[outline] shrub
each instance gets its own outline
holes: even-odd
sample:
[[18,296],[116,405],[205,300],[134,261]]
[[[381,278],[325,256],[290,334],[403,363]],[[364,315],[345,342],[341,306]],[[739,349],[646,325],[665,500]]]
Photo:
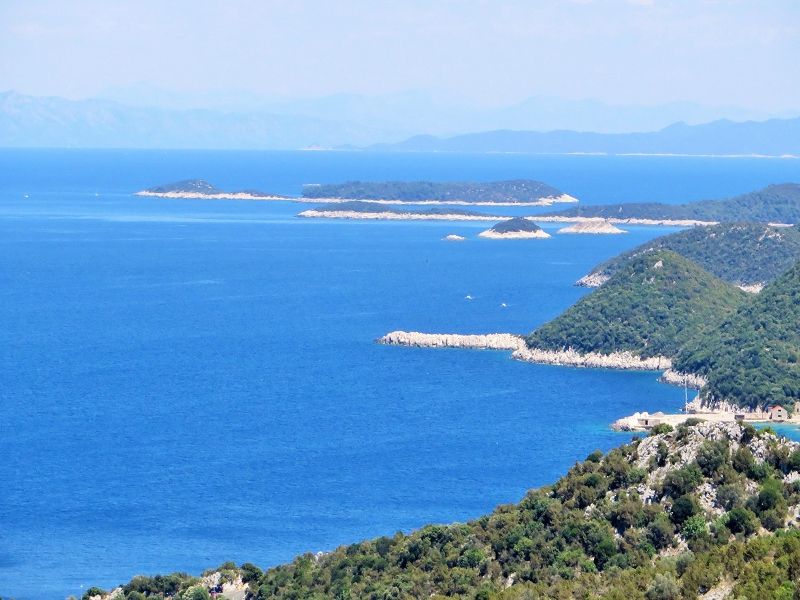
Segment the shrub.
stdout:
[[603,455],[602,451],[598,450],[596,450],[586,457],[586,461],[594,463],[598,463],[602,460]]
[[740,486],[735,484],[730,484],[728,485],[723,485],[718,487],[717,492],[717,500],[720,505],[728,511],[733,509],[742,505],[744,498],[744,492]]
[[744,508],[735,508],[728,513],[726,527],[733,533],[742,533],[746,536],[750,535],[758,529],[759,523],[758,519],[754,513],[748,509]]
[[677,525],[683,524],[686,520],[700,512],[700,508],[698,503],[694,496],[690,494],[686,494],[676,499],[673,504],[670,512],[672,521]]
[[647,538],[657,550],[663,549],[672,544],[674,537],[674,527],[665,515],[660,515],[648,526],[647,533]]
[[696,459],[699,466],[704,475],[711,477],[727,461],[728,455],[728,444],[723,441],[715,441],[707,440],[699,448]]
[[700,469],[693,463],[682,468],[671,472],[666,477],[664,483],[664,492],[668,495],[675,498],[691,492],[699,485],[703,478]]
[[679,596],[679,589],[674,577],[670,574],[657,574],[652,583],[645,593],[646,600],[676,600]]
[[251,581],[257,581],[261,577],[263,573],[261,569],[255,565],[249,562],[241,565],[242,579],[243,583],[248,583]]
[[667,423],[661,423],[654,426],[650,431],[650,435],[657,435],[669,433],[675,430],[673,427]]
[[705,518],[700,514],[696,514],[686,519],[680,531],[687,540],[696,540],[704,536],[707,532],[707,528]]

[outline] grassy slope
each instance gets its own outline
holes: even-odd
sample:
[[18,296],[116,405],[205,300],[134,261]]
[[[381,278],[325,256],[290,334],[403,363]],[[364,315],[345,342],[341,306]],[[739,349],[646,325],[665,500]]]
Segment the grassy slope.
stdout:
[[701,336],[690,342],[679,356],[675,364],[679,369],[705,374],[709,382],[703,393],[716,400],[727,400],[749,406],[779,403],[791,406],[800,399],[800,262],[731,315],[720,325],[713,336]]
[[703,270],[687,259],[670,251],[659,251],[645,254],[630,261],[603,286],[585,297],[558,317],[534,331],[526,340],[531,347],[558,350],[570,347],[582,352],[602,352],[629,351],[642,356],[675,356],[682,345],[696,333],[706,331],[726,315],[732,313],[745,299],[744,293]]
[[732,223],[706,227],[698,227],[657,238],[602,263],[593,269],[591,273],[610,276],[617,272],[630,260],[647,252],[658,250],[671,250],[691,260],[711,273],[732,284],[743,284],[766,283],[774,280],[800,259],[800,231],[795,228],[778,228],[756,223]]

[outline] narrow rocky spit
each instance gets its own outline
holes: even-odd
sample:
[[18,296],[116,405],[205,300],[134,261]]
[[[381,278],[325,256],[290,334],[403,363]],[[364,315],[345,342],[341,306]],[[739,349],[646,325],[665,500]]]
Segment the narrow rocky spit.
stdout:
[[671,361],[665,357],[641,358],[629,352],[618,352],[610,354],[590,353],[581,353],[573,349],[558,351],[540,349],[528,347],[523,336],[506,333],[479,334],[475,335],[422,333],[418,332],[393,331],[376,340],[380,344],[418,347],[423,348],[449,348],[511,350],[513,359],[539,364],[591,368],[604,368],[628,370],[665,370],[671,368]]

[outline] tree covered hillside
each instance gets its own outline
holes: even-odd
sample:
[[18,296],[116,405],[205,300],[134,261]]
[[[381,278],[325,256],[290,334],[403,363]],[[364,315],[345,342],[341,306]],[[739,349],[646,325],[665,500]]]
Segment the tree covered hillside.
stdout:
[[587,206],[556,212],[549,215],[573,217],[577,216],[628,219],[681,220],[693,220],[711,222],[735,222],[748,221],[768,223],[800,223],[800,184],[794,183],[772,185],[760,190],[721,200],[709,200],[679,204],[645,203],[631,203],[608,205]]
[[555,198],[561,196],[563,192],[543,182],[532,180],[511,180],[490,182],[443,182],[421,181],[381,181],[373,182],[351,181],[338,184],[308,184],[303,187],[303,197],[308,198],[344,198],[358,200],[376,200],[423,201],[427,200],[477,202],[533,202],[546,198]]
[[629,260],[604,286],[583,298],[557,318],[540,327],[527,337],[529,347],[553,350],[572,348],[578,351],[608,353],[626,351],[645,357],[658,356],[674,357],[685,342],[695,335],[711,330],[725,315],[733,313],[745,300],[744,293],[705,271],[689,260],[671,251],[653,251]]
[[774,404],[794,405],[800,398],[800,263],[797,264],[722,322],[712,335],[702,335],[693,340],[679,355],[675,364],[679,370],[704,374],[709,381],[702,394],[713,400],[725,400],[752,407]]
[[[453,598],[491,600],[571,599],[658,600],[694,599],[712,590],[715,598],[794,598],[800,591],[800,532],[790,527],[800,506],[800,446],[748,426],[702,423],[698,425],[662,426],[656,434],[605,454],[595,452],[552,486],[529,492],[521,502],[498,507],[494,512],[464,524],[430,525],[408,535],[401,533],[341,547],[327,554],[306,554],[289,563],[263,572],[253,565],[226,564],[203,581],[186,575],[137,577],[114,592],[117,598],[135,599],[171,597],[182,599],[208,598],[208,580],[233,582],[251,598],[262,600],[400,600]],[[108,593],[93,587],[85,596],[109,597]]]
[[800,231],[796,228],[779,228],[757,223],[731,223],[704,227],[697,227],[657,238],[600,264],[592,270],[588,277],[599,276],[601,281],[613,275],[632,259],[646,253],[661,250],[671,250],[687,258],[718,277],[735,285],[751,285],[773,281],[800,259]]

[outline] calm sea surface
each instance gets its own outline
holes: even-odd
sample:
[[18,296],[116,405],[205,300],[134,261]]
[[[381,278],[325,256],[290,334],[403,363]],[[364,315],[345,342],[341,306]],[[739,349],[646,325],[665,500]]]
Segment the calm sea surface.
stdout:
[[[131,196],[136,189],[189,177],[203,177],[222,187],[297,193],[302,183],[365,179],[542,179],[590,203],[636,201],[676,202],[745,192],[773,182],[800,181],[800,160],[560,157],[340,153],[0,151],[0,597],[61,598],[95,584],[109,588],[137,574],[183,570],[195,573],[228,560],[271,566],[302,552],[328,550],[340,544],[435,522],[466,520],[520,498],[529,488],[548,483],[596,448],[607,449],[628,439],[607,429],[611,420],[637,410],[673,410],[682,403],[682,390],[655,383],[655,374],[557,368],[518,363],[502,352],[409,349],[377,346],[372,340],[392,329],[453,332],[526,332],[553,317],[587,292],[571,284],[599,261],[670,230],[634,227],[627,236],[554,236],[551,240],[493,241],[475,237],[486,224],[310,221],[294,218],[302,204],[148,199]],[[439,239],[450,232],[469,237],[463,244],[446,244]]]

